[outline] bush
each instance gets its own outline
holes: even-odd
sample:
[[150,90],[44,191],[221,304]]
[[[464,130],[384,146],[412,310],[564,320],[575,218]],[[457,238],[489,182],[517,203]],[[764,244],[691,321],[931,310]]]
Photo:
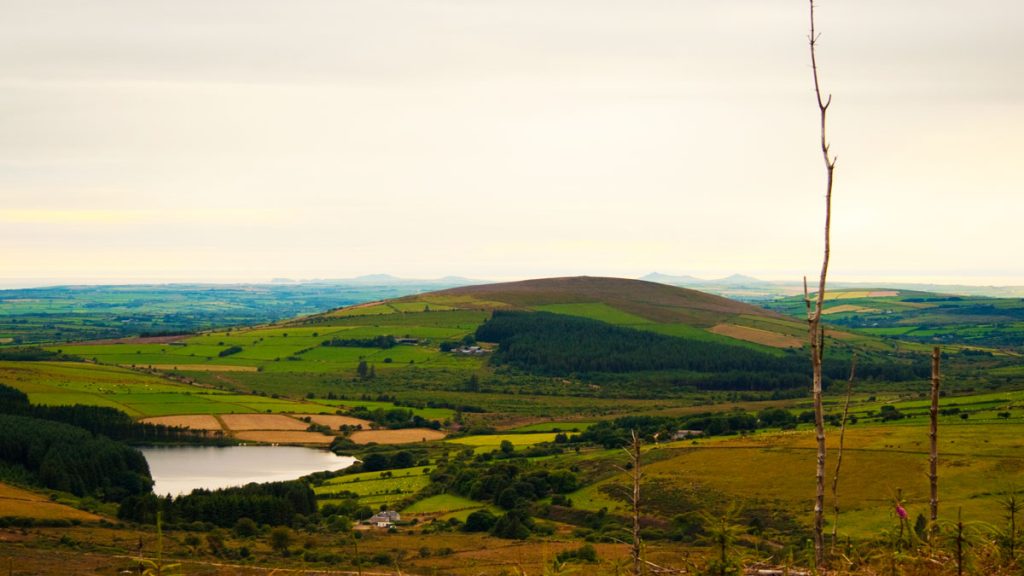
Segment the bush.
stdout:
[[242,538],[246,538],[254,536],[259,533],[259,528],[255,521],[247,517],[243,517],[238,519],[233,528],[233,530],[236,536]]
[[271,531],[270,536],[270,544],[273,549],[279,553],[285,554],[293,541],[292,531],[288,528],[283,526],[278,526]]
[[471,513],[467,518],[465,524],[462,529],[467,532],[486,532],[492,529],[497,521],[497,517],[487,509],[481,509]]
[[594,546],[588,543],[575,550],[568,550],[561,552],[557,555],[557,561],[561,563],[572,561],[576,561],[594,563],[598,562],[598,556]]

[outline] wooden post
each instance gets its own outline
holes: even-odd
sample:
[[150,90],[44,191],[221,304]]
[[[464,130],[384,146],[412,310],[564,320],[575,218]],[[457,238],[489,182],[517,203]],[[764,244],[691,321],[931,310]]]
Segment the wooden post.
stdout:
[[938,414],[940,379],[940,362],[941,356],[940,347],[933,347],[931,362],[931,395],[930,418],[930,457],[929,461],[930,497],[930,511],[931,531],[936,530],[938,515],[938,474],[937,470],[938,456]]

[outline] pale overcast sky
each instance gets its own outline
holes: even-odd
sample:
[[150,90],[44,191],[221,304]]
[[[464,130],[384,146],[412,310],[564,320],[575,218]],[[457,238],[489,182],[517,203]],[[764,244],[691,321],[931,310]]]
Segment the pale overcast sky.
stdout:
[[[0,0],[0,286],[37,281],[249,280],[344,277],[381,271],[414,278],[457,274],[494,279],[575,274],[637,276],[653,271],[710,276],[739,272],[779,280],[815,274],[820,263],[823,178],[807,49],[807,1],[800,0]],[[1019,0],[820,0],[822,80],[834,96],[830,137],[840,161],[836,172],[833,279],[922,279],[1024,285],[1021,152],[1024,122],[1024,4]]]

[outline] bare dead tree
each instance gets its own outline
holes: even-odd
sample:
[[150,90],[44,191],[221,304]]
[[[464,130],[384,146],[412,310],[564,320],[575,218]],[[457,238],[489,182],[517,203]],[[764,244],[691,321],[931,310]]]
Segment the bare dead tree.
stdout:
[[839,508],[838,487],[843,457],[844,442],[854,379],[855,379],[857,356],[854,354],[851,360],[851,366],[850,375],[847,382],[845,401],[841,420],[840,433],[837,454],[837,459],[833,477],[831,489],[833,504],[833,519],[831,539],[831,546],[833,553],[837,543],[838,522],[840,507]]
[[937,469],[938,457],[938,425],[941,349],[937,346],[933,348],[931,363],[931,395],[930,418],[930,448],[929,469],[930,491],[930,516],[931,526],[933,531],[937,528],[938,510],[938,473]]
[[823,529],[824,524],[825,468],[826,449],[822,397],[822,360],[824,340],[824,332],[821,322],[830,252],[831,203],[834,171],[837,159],[830,153],[830,145],[827,139],[827,112],[831,102],[831,95],[823,96],[819,79],[816,55],[816,47],[819,37],[815,27],[815,0],[809,0],[810,14],[810,24],[809,45],[815,93],[820,117],[820,145],[826,173],[824,239],[823,257],[816,296],[813,304],[808,290],[806,276],[804,280],[804,296],[807,312],[812,368],[812,391],[814,408],[817,449],[816,464],[816,491],[813,528],[814,534],[815,563],[819,567],[823,567],[825,562]]

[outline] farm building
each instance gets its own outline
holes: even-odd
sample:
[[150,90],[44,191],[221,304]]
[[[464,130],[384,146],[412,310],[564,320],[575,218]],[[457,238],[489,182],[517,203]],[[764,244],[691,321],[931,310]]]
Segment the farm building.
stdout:
[[395,524],[401,520],[400,514],[397,511],[390,510],[379,512],[367,520],[368,523],[379,528],[390,528],[395,526]]
[[673,432],[670,438],[673,441],[688,439],[689,438],[703,436],[704,432],[700,430],[678,430]]

